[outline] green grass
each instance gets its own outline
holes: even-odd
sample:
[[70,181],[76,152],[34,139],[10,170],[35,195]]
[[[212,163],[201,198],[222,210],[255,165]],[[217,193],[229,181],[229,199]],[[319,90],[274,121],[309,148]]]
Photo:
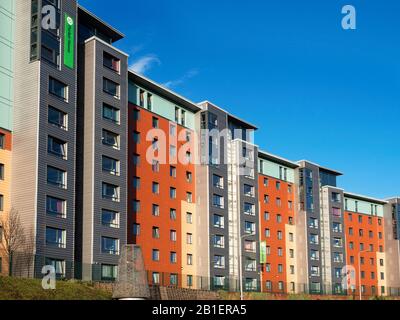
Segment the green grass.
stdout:
[[78,282],[64,281],[57,281],[56,286],[56,290],[44,290],[41,285],[41,280],[31,279],[24,279],[5,277],[0,277],[0,300],[110,300],[112,296],[111,292],[95,288],[91,284]]

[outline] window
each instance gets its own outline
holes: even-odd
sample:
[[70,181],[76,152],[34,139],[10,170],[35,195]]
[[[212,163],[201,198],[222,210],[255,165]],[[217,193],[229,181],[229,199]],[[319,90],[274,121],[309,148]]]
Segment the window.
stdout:
[[170,190],[170,198],[172,199],[176,199],[176,188],[171,187]]
[[214,257],[214,268],[218,268],[221,269],[225,268],[225,258],[224,256],[216,255]]
[[193,214],[188,212],[186,214],[186,221],[188,224],[192,224],[193,222]]
[[47,169],[47,183],[61,188],[66,189],[66,172],[62,170],[52,167],[48,166]]
[[160,260],[160,251],[157,249],[153,249],[152,252],[152,260],[156,262]]
[[133,157],[133,163],[135,166],[139,166],[140,164],[140,155],[136,154],[134,154]]
[[140,189],[140,181],[141,181],[139,177],[133,177],[133,187],[136,189]]
[[160,284],[160,274],[157,272],[153,272],[152,276],[153,284],[158,285]]
[[248,252],[255,253],[256,251],[256,243],[255,241],[245,240],[244,247],[246,252]]
[[191,275],[187,275],[187,285],[189,288],[193,287],[193,276]]
[[335,263],[342,263],[344,259],[343,254],[335,252],[333,254],[334,259],[333,259]]
[[2,195],[0,195],[0,211],[4,211],[4,196]]
[[56,138],[49,136],[48,139],[48,153],[49,153],[56,156],[62,159],[67,159],[67,144],[66,142]]
[[113,96],[116,98],[119,98],[120,90],[120,86],[116,83],[106,78],[103,78],[103,90],[104,92]]
[[192,181],[192,173],[188,171],[186,173],[186,181],[189,183],[193,182]]
[[189,233],[187,233],[186,238],[186,242],[188,245],[192,245],[193,243],[193,234]]
[[255,214],[255,205],[250,203],[244,203],[244,211],[246,215],[248,215],[255,216],[256,212]]
[[153,217],[159,217],[160,215],[160,206],[159,206],[155,204],[153,204],[152,207],[152,213]]
[[358,222],[361,223],[363,222],[363,218],[360,214],[358,217]]
[[102,237],[102,253],[105,254],[115,255],[119,255],[119,239],[117,239],[106,237]]
[[176,230],[170,230],[170,239],[172,242],[176,242],[177,240],[177,234]]
[[281,208],[282,202],[280,198],[277,198],[276,200],[276,204],[279,208],[280,206]]
[[170,252],[170,261],[172,264],[176,264],[177,262],[177,253],[175,252]]
[[138,121],[140,120],[140,110],[135,108],[133,111],[133,120]]
[[264,219],[265,221],[269,221],[270,220],[270,216],[269,212],[264,212]]
[[250,272],[255,272],[257,268],[257,261],[252,259],[246,259],[245,264],[245,271]]
[[341,197],[340,193],[338,193],[332,192],[331,198],[332,202],[339,203],[341,202]]
[[152,160],[152,170],[154,173],[158,173],[160,169],[159,163],[160,162],[156,160]]
[[49,246],[59,248],[66,248],[66,231],[61,229],[58,229],[50,227],[46,227],[46,245]]
[[311,228],[318,229],[318,219],[314,218],[309,218],[309,227]]
[[349,230],[349,235],[354,235],[354,229],[350,227]]
[[311,250],[310,254],[311,260],[315,261],[319,261],[319,257],[320,257],[319,251],[315,250]]
[[289,233],[289,242],[294,242],[294,234],[293,233]]
[[222,196],[214,194],[213,197],[213,206],[219,208],[223,209],[224,207],[224,198]]
[[280,190],[281,186],[281,184],[278,180],[276,183],[276,190]]
[[291,194],[292,192],[292,185],[288,185],[288,193]]
[[293,202],[292,201],[288,201],[288,209],[291,210],[293,209]]
[[133,203],[133,209],[135,213],[139,213],[140,211],[140,201],[136,200],[134,200]]
[[269,179],[268,178],[264,178],[263,181],[264,187],[268,187],[269,181]]
[[1,133],[0,134],[0,149],[5,149],[5,134]]
[[283,235],[282,231],[279,231],[278,230],[277,235],[278,240],[282,240],[283,239]]
[[266,290],[271,291],[272,289],[272,282],[268,280],[267,282],[266,280]]
[[252,234],[252,235],[256,233],[256,224],[252,222],[245,221],[245,232],[248,234]]
[[4,164],[0,163],[0,180],[4,180],[5,179],[4,170],[5,167]]
[[174,209],[170,209],[170,219],[174,221],[178,218],[177,217],[176,210]]
[[133,140],[135,144],[139,144],[140,142],[140,133],[136,131],[133,133]]
[[178,275],[176,274],[171,274],[170,277],[170,285],[173,286],[177,286],[178,284]]
[[314,234],[310,234],[310,243],[313,244],[318,245],[319,243],[319,239],[318,235]]
[[333,232],[337,233],[341,233],[342,231],[342,225],[341,223],[333,222]]
[[318,277],[320,274],[320,268],[317,266],[312,266],[311,269],[311,276]]
[[116,72],[119,73],[120,69],[120,59],[117,58],[106,52],[104,52],[103,55],[103,66]]
[[107,120],[111,121],[118,124],[119,122],[120,124],[120,111],[119,109],[106,104],[103,104],[103,118]]
[[68,89],[67,85],[55,79],[50,77],[49,80],[49,93],[58,97],[66,101],[67,101]]
[[49,106],[48,109],[48,123],[49,123],[62,129],[66,130],[67,128],[67,114],[53,107]]
[[152,237],[155,239],[159,239],[160,237],[160,231],[158,227],[153,227],[152,230]]
[[191,254],[187,254],[187,265],[193,265],[193,255]]
[[111,200],[115,202],[119,202],[119,187],[111,184],[105,183],[103,181],[102,186],[102,195],[103,199],[106,199]]
[[172,166],[170,166],[170,177],[176,178],[176,167]]
[[282,223],[282,215],[278,214],[277,215],[276,217],[277,223]]
[[278,273],[283,273],[283,265],[282,264],[278,264]]
[[141,227],[140,224],[134,224],[133,227],[133,232],[134,236],[139,236],[141,231]]
[[153,182],[152,185],[152,193],[155,194],[159,194],[159,189],[160,191],[159,187],[160,187],[159,183],[155,182]]
[[225,239],[223,235],[214,235],[213,238],[213,244],[215,248],[224,248],[225,246]]
[[102,210],[102,225],[108,227],[115,228],[119,228],[120,225],[119,220],[119,213],[114,211],[103,209]]
[[120,145],[119,141],[120,139],[118,134],[111,132],[107,130],[103,129],[102,132],[102,142],[103,144],[114,148],[115,149],[119,149]]
[[120,169],[120,162],[117,160],[106,156],[102,156],[102,170],[112,175],[119,175]]
[[343,245],[343,240],[340,238],[335,238],[334,237],[333,242],[334,247],[342,247]]
[[117,279],[118,275],[118,266],[112,265],[107,265],[103,264],[101,267],[101,279],[104,281],[114,281]]
[[156,129],[159,127],[159,122],[158,118],[154,117],[152,119],[152,127]]
[[187,192],[186,194],[186,198],[188,203],[192,203],[193,201],[193,197],[191,192]]
[[290,249],[289,252],[289,257],[292,259],[294,259],[294,249]]
[[255,195],[255,190],[254,186],[249,185],[245,184],[244,187],[244,194],[249,197],[254,197]]
[[46,211],[48,215],[52,215],[64,218],[66,217],[66,201],[64,200],[49,196],[47,196],[46,199]]
[[158,142],[158,138],[154,138],[152,142],[152,146],[153,150],[158,150],[159,147]]
[[265,236],[266,238],[270,238],[271,236],[271,234],[270,229],[265,229]]
[[216,188],[222,189],[224,188],[224,184],[223,177],[219,176],[214,174],[213,177],[213,186]]
[[332,210],[332,215],[335,217],[339,217],[340,219],[341,215],[341,210],[342,209],[333,207]]
[[140,88],[139,95],[139,101],[140,107],[144,107],[145,95],[145,91],[141,89]]
[[224,227],[224,217],[219,215],[214,214],[213,217],[213,221],[214,227],[220,228],[223,229]]
[[279,257],[283,257],[283,249],[282,248],[278,248],[278,255]]

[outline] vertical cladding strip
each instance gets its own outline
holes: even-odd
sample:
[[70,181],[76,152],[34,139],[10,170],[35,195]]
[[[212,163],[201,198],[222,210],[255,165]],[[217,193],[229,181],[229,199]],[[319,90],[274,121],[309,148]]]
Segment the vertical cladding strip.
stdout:
[[332,287],[332,262],[331,255],[332,255],[330,227],[331,223],[330,215],[329,190],[328,188],[322,188],[321,192],[321,244],[322,274],[322,282],[329,292]]
[[15,45],[14,110],[13,155],[13,159],[11,189],[11,207],[18,211],[21,217],[21,222],[25,228],[34,228],[36,233],[36,206],[37,182],[38,178],[37,171],[39,119],[39,97],[40,71],[39,62],[28,63],[26,57],[30,57],[30,35],[27,31],[30,27],[30,1],[16,1]]

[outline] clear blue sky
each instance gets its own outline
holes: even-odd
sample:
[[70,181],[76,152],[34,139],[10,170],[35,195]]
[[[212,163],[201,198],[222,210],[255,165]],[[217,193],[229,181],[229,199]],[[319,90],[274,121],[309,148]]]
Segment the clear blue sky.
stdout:
[[[264,150],[294,160],[306,159],[345,173],[339,180],[339,185],[349,191],[377,197],[400,196],[400,1],[396,0],[273,0],[234,1],[230,0],[163,0],[143,1],[121,0],[79,0],[81,4],[123,32],[127,37],[116,45],[130,55],[130,63],[154,80],[197,102],[207,99],[260,127],[255,141]],[[344,31],[341,27],[341,8],[348,3],[357,8],[357,31]]]

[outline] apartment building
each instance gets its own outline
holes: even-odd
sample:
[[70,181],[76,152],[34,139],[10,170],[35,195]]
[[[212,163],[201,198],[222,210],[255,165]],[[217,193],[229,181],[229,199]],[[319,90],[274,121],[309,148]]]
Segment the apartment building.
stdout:
[[197,216],[196,199],[196,159],[195,114],[201,110],[197,105],[165,88],[142,76],[130,71],[129,76],[128,137],[128,152],[129,156],[128,171],[128,243],[140,245],[144,256],[145,266],[149,274],[149,282],[156,285],[170,285],[191,288],[196,288],[202,284],[198,282],[199,255],[197,251],[197,243],[202,240],[197,232],[197,224],[205,223]]
[[[0,7],[0,219],[13,208],[19,212],[25,230],[34,234],[34,265],[21,268],[40,278],[43,265],[53,265],[59,278],[112,281],[118,277],[118,262],[125,244],[141,245],[150,284],[192,288],[258,291],[282,293],[300,292],[346,294],[360,292],[365,295],[397,294],[400,287],[400,199],[381,200],[349,193],[338,186],[337,180],[342,173],[305,160],[294,162],[261,150],[253,143],[257,127],[208,101],[196,103],[129,69],[129,56],[117,47],[124,35],[73,0],[2,0]],[[0,271],[7,272],[8,263],[0,259]],[[55,24],[47,18],[49,13],[55,13]]]
[[259,192],[260,212],[259,216],[260,222],[260,240],[265,252],[264,261],[261,261],[262,267],[262,286],[261,288],[263,292],[288,292],[295,293],[297,290],[297,261],[296,257],[297,253],[296,242],[296,210],[295,206],[296,200],[297,185],[295,182],[295,171],[299,166],[295,163],[286,159],[265,152],[259,151],[258,155],[259,161],[258,167],[259,173],[258,183],[259,187]]
[[259,290],[260,277],[259,262],[259,247],[257,243],[259,235],[259,221],[257,216],[259,212],[257,159],[258,147],[253,144],[252,135],[257,128],[253,125],[238,118],[207,101],[199,104],[202,110],[197,116],[197,133],[199,141],[200,164],[197,169],[197,175],[198,213],[202,221],[209,222],[200,226],[198,232],[204,236],[204,240],[199,245],[199,250],[202,254],[201,263],[207,270],[202,270],[210,280],[212,289],[237,289],[241,286],[247,290],[252,291]]
[[347,264],[353,267],[351,276],[355,279],[355,287],[347,288],[359,294],[361,289],[361,295],[385,295],[387,286],[386,267],[385,239],[384,234],[384,209],[388,202],[380,200],[349,193],[344,193],[344,201],[346,236]]

